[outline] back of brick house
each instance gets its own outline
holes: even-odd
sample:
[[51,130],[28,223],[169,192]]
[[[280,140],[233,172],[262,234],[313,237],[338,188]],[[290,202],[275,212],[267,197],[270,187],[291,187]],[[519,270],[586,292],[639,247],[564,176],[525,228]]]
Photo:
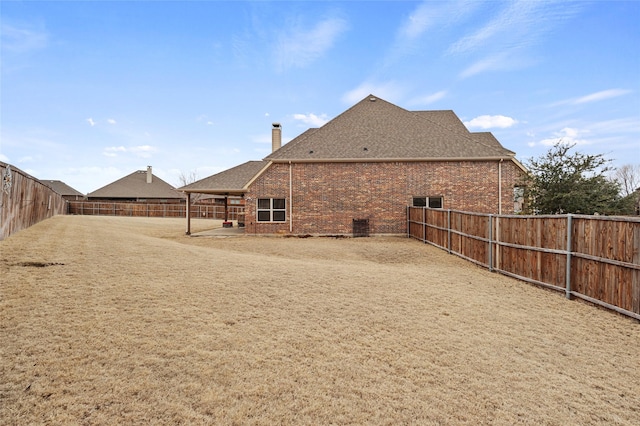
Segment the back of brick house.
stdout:
[[274,151],[261,162],[250,162],[245,165],[259,171],[235,184],[238,188],[222,188],[219,182],[229,182],[230,175],[241,172],[243,165],[203,180],[200,184],[180,189],[194,192],[204,188],[209,192],[224,191],[243,194],[245,201],[245,232],[250,234],[343,235],[352,233],[354,220],[367,219],[370,234],[406,234],[406,208],[410,205],[462,210],[483,213],[508,214],[516,212],[514,193],[525,172],[512,151],[506,150],[489,132],[471,133],[452,111],[408,111],[374,96],[370,95],[320,128],[308,130],[284,146],[280,144],[281,127],[274,122],[272,146]]

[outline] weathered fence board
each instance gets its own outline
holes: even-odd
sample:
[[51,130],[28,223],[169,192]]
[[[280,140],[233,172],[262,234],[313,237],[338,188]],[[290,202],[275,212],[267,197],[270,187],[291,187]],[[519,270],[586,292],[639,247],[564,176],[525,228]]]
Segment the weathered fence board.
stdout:
[[7,238],[14,233],[31,226],[43,220],[58,214],[64,214],[66,210],[66,202],[61,195],[42,183],[37,179],[8,164],[0,162],[0,176],[2,180],[2,188],[0,188],[0,240]]
[[[125,216],[136,217],[161,217],[165,218],[172,217],[186,217],[186,205],[178,203],[142,203],[124,202],[68,201],[68,214],[87,215]],[[190,212],[191,218],[224,219],[224,206],[209,204],[192,204]],[[244,213],[244,207],[238,206],[227,206],[227,218],[230,220],[237,220],[237,215]]]
[[564,292],[570,297],[580,297],[640,320],[640,217],[612,217],[573,215],[539,216],[510,216],[481,214],[448,210],[408,207],[408,236],[435,245],[464,258],[510,276]]

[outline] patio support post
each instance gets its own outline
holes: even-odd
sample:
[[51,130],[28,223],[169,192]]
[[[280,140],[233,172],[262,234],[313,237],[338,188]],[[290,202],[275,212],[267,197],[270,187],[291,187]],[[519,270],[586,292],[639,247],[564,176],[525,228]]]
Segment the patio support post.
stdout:
[[186,208],[186,235],[191,235],[190,228],[190,220],[191,216],[190,214],[191,206],[191,200],[190,193],[187,193]]

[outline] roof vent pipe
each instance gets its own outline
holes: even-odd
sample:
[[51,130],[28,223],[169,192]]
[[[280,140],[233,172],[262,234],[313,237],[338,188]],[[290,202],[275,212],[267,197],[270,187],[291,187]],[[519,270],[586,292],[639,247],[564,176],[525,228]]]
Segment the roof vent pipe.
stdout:
[[272,126],[272,152],[274,152],[279,149],[281,148],[282,142],[282,137],[281,133],[282,131],[280,123],[273,123]]
[[152,166],[147,166],[146,181],[148,184],[152,183]]

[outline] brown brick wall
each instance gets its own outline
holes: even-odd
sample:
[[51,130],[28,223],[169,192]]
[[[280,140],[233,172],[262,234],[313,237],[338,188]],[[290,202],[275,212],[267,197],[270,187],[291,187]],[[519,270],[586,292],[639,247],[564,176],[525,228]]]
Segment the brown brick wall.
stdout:
[[[352,219],[368,218],[371,234],[397,234],[406,232],[406,206],[411,204],[413,196],[443,196],[443,208],[488,213],[498,213],[498,162],[468,162],[317,163],[274,164],[254,182],[246,196],[246,229],[248,233],[266,234],[289,233],[298,234],[352,234]],[[287,203],[287,223],[256,223],[256,198],[285,198]],[[507,214],[513,212],[513,188],[521,171],[512,161],[504,161],[502,165],[502,213]],[[290,166],[293,200],[289,196],[289,176]],[[290,207],[293,207],[293,220],[290,225]]]

